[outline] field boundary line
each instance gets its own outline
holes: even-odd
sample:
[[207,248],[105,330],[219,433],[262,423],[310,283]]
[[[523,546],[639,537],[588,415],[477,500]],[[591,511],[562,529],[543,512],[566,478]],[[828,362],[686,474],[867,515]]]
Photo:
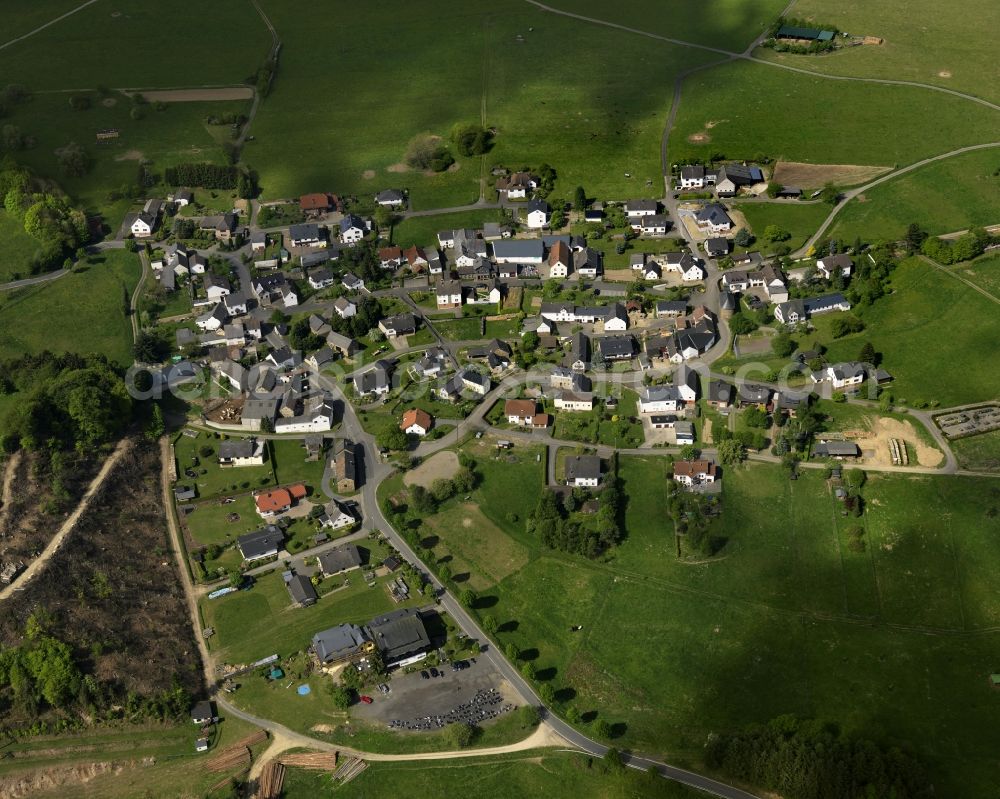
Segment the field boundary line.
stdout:
[[97,0],[88,0],[80,5],[19,37],[12,39],[0,45],[0,51],[12,45],[24,40],[45,29],[99,1]]

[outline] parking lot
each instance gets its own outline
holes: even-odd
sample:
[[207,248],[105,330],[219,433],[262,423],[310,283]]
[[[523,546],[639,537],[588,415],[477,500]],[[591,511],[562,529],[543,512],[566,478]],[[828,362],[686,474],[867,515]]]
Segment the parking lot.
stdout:
[[[451,721],[462,721],[483,725],[514,708],[519,703],[515,693],[506,681],[482,658],[476,658],[476,662],[468,661],[469,667],[461,671],[453,671],[449,664],[437,668],[439,676],[423,678],[419,671],[409,674],[397,673],[389,683],[390,693],[384,694],[374,687],[369,693],[373,700],[371,705],[360,703],[352,708],[352,715],[358,718],[381,723],[399,730],[436,731]],[[430,675],[430,667],[422,669]]]

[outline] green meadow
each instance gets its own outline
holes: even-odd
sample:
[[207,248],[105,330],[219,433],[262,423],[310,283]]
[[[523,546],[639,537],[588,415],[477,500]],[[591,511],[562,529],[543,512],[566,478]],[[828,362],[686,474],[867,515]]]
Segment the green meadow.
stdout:
[[47,350],[54,352],[101,353],[122,365],[132,364],[132,337],[130,320],[124,312],[126,296],[130,296],[140,275],[139,257],[122,250],[113,250],[86,258],[81,268],[52,282],[0,294],[0,357],[10,357]]
[[734,159],[752,159],[761,154],[780,159],[822,164],[904,165],[967,145],[995,140],[1000,112],[954,97],[918,88],[826,80],[740,60],[697,73],[685,80],[680,108],[670,142],[672,158],[706,158],[715,153]]
[[[757,239],[748,250],[758,250],[765,253],[773,252],[776,246],[788,246],[792,252],[801,247],[816,230],[832,209],[829,205],[822,203],[804,203],[736,202],[731,205],[736,210],[744,214],[751,230]],[[771,243],[766,241],[763,235],[766,228],[771,225],[775,225],[791,234],[791,238],[783,242]]]
[[996,53],[992,39],[982,33],[1000,26],[1000,9],[989,0],[966,0],[955,13],[941,13],[943,7],[931,0],[914,0],[874,3],[863,0],[798,0],[790,15],[822,24],[831,24],[853,35],[881,37],[884,41],[882,45],[853,47],[819,57],[787,55],[761,49],[754,55],[812,71],[840,75],[913,81],[969,93],[996,102],[1000,101],[1000,90],[995,79]]
[[864,241],[896,240],[902,237],[910,223],[916,223],[932,235],[946,234],[975,226],[1000,224],[1000,153],[999,147],[965,154],[935,163],[889,181],[850,201],[839,214],[828,232],[832,237],[852,241],[859,235]]
[[2,245],[0,249],[0,283],[30,277],[31,260],[41,249],[39,242],[25,232],[23,225],[20,221],[5,210],[0,210],[0,241]]

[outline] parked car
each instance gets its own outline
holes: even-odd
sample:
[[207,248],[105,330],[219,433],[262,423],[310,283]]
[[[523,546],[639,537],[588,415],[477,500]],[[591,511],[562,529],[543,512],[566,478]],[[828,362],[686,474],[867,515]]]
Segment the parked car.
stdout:
[[439,673],[437,669],[436,668],[432,668],[431,667],[430,672],[431,677],[438,677]]
[[379,684],[377,687],[382,693],[387,695],[390,691],[390,689],[388,685],[383,683],[384,684]]
[[373,703],[373,699],[369,696],[365,695],[361,695],[363,696],[360,696],[360,701],[365,704],[371,704]]
[[424,679],[429,679],[430,677],[429,673],[425,670],[422,670],[420,673],[421,678]]

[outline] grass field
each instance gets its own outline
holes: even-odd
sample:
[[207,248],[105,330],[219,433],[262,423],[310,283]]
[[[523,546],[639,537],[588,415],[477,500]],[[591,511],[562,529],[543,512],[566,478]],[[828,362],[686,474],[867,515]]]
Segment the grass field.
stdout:
[[31,258],[42,249],[38,242],[24,231],[23,224],[17,219],[4,210],[0,210],[0,241],[3,245],[0,251],[0,283],[30,277]]
[[287,770],[284,788],[287,799],[316,799],[320,797],[343,797],[347,799],[378,796],[398,796],[412,794],[457,796],[473,787],[478,795],[501,797],[544,796],[548,797],[599,796],[605,799],[637,799],[651,797],[662,799],[694,799],[705,795],[682,786],[635,772],[629,772],[621,776],[605,774],[601,765],[580,754],[540,752],[529,752],[497,757],[426,762],[373,763],[361,776],[342,787],[334,789],[325,775],[298,769]]
[[[773,158],[822,164],[903,165],[966,145],[994,140],[1000,113],[964,100],[917,88],[831,81],[746,62],[734,62],[692,75],[684,84],[682,99],[670,144],[671,158],[705,158],[719,152],[730,158],[753,158],[763,153]],[[843,110],[832,125],[828,112],[835,108]],[[700,134],[708,139],[700,143],[692,143],[687,137]]]
[[785,5],[780,0],[719,0],[708,7],[697,0],[626,0],[611,7],[600,0],[556,0],[548,5],[575,13],[664,36],[737,52],[743,51],[781,12]]
[[[179,482],[190,485],[193,481],[197,486],[199,499],[211,498],[225,493],[236,493],[274,484],[274,463],[269,448],[263,465],[232,468],[224,468],[218,465],[218,451],[223,439],[217,434],[198,431],[197,436],[177,435],[174,440],[174,451],[178,469]],[[212,450],[207,456],[200,453],[204,446]],[[187,469],[193,470],[197,476],[193,478],[186,474]]]
[[958,461],[961,468],[980,471],[1000,472],[1000,431],[991,431],[978,435],[954,440],[950,442],[950,446]]
[[905,80],[941,86],[978,95],[997,102],[1000,98],[997,82],[989,77],[995,67],[995,51],[980,32],[1000,24],[997,6],[987,0],[974,0],[964,4],[961,14],[939,14],[940,7],[931,0],[912,0],[903,6],[897,3],[873,3],[862,0],[800,0],[791,12],[796,17],[831,24],[854,35],[869,35],[884,38],[883,45],[854,47],[823,57],[793,56],[758,49],[756,55],[814,71],[832,74]]
[[[108,193],[134,184],[139,159],[149,160],[154,173],[162,176],[165,167],[187,161],[223,163],[225,158],[220,144],[230,137],[229,126],[210,126],[204,121],[209,114],[246,113],[250,103],[241,101],[168,104],[162,112],[147,105],[143,119],[133,120],[130,115],[130,102],[123,95],[114,93],[114,106],[105,107],[96,96],[90,110],[72,111],[64,94],[37,95],[30,102],[16,107],[5,121],[19,126],[24,133],[38,140],[35,148],[17,152],[17,160],[44,175],[57,180],[63,189],[88,210],[103,212],[112,230],[117,227],[129,205],[127,200],[109,201]],[[62,174],[54,151],[72,141],[82,145],[93,162],[89,171],[80,178]],[[99,145],[95,143],[95,132],[105,128],[116,128],[121,132],[118,139]]]
[[[208,5],[191,0],[181,0],[168,6],[146,0],[120,7],[100,1],[16,44],[0,51],[0,70],[5,83],[21,83],[33,90],[94,89],[99,86],[141,88],[239,84],[256,70],[267,57],[271,42],[266,26],[251,5],[241,0],[219,0]],[[3,41],[41,25],[68,10],[65,0],[40,4],[46,13],[30,4],[5,12]],[[180,42],[191,57],[171,57]],[[136,47],[157,56],[135,60]],[[16,27],[9,31],[7,24],[9,15]],[[31,57],[44,51],[46,58]]]
[[[375,586],[369,588],[358,571],[324,580],[319,589],[322,598],[314,605],[306,608],[293,607],[279,570],[258,577],[254,588],[212,600],[202,599],[201,607],[206,623],[216,628],[216,635],[209,640],[210,648],[224,661],[234,663],[249,662],[276,652],[283,657],[307,649],[315,633],[341,623],[364,623],[377,615],[397,607],[384,587],[385,578],[380,578]],[[402,606],[419,605],[422,600],[417,596]],[[361,542],[360,546],[369,548],[368,542]],[[346,583],[347,587],[335,588]]]
[[[866,551],[849,550],[847,532],[856,520],[844,517],[819,471],[807,471],[794,483],[777,467],[749,467],[724,473],[723,514],[712,534],[727,540],[721,556],[708,562],[676,561],[672,528],[664,514],[666,459],[624,457],[620,466],[626,494],[626,541],[609,557],[596,563],[546,550],[508,516],[509,506],[478,505],[494,526],[507,530],[511,543],[499,545],[491,533],[489,547],[459,538],[463,528],[454,524],[439,533],[446,548],[452,540],[475,549],[462,560],[474,580],[486,586],[511,567],[510,546],[527,564],[479,592],[482,613],[492,615],[500,625],[499,642],[512,642],[556,690],[560,709],[570,705],[611,722],[619,741],[695,767],[707,732],[792,712],[835,720],[844,730],[910,744],[928,760],[938,788],[967,796],[989,783],[991,752],[982,740],[998,701],[987,685],[1000,603],[994,598],[1000,585],[988,548],[1000,522],[985,512],[1000,494],[1000,484],[978,478],[913,478],[871,475],[864,491],[870,512],[864,518]],[[497,477],[488,471],[477,494],[483,494]],[[656,658],[648,657],[649,642],[656,642]],[[606,634],[626,628],[629,636]],[[940,724],[944,739],[931,733]]]
[[460,319],[447,319],[433,322],[433,326],[445,340],[454,341],[472,341],[482,337],[482,321],[480,317],[465,317]]
[[1000,300],[1000,255],[989,255],[981,257],[970,263],[962,263],[955,265],[950,268],[953,273],[970,281]]
[[866,241],[896,240],[902,237],[910,223],[915,222],[934,236],[966,229],[973,226],[1000,224],[1000,177],[994,174],[1000,166],[1000,148],[965,154],[930,165],[876,187],[864,195],[863,201],[856,197],[843,209],[828,232],[833,237],[852,242],[857,235]]
[[[822,203],[771,203],[744,202],[732,204],[734,209],[743,213],[757,240],[748,250],[757,250],[765,254],[772,253],[777,246],[788,246],[793,252],[801,247],[816,230],[832,209],[829,205]],[[764,230],[770,225],[776,225],[791,234],[791,238],[785,242],[770,243],[763,239]]]
[[[217,797],[209,789],[224,775],[207,771],[203,767],[205,760],[256,731],[253,725],[223,713],[216,737],[208,753],[196,753],[193,748],[199,729],[190,723],[174,726],[125,726],[119,729],[99,729],[81,734],[34,738],[28,743],[19,742],[10,750],[13,757],[6,759],[0,769],[0,778],[22,774],[40,777],[41,785],[29,795],[46,799],[62,799],[70,794],[81,799],[133,799],[138,796],[160,799],[179,796]],[[105,772],[83,779],[92,764],[104,762],[119,764]],[[67,783],[61,783],[56,777],[57,769],[72,770]],[[51,781],[38,773],[43,770],[55,769]],[[261,744],[253,748],[255,758],[267,744]],[[180,784],[185,786],[185,793],[177,793]]]
[[[138,256],[122,251],[109,251],[89,258],[82,269],[52,282],[0,295],[0,357],[11,357],[27,353],[48,350],[55,352],[102,353],[123,366],[132,362],[130,321],[123,313],[124,294],[131,294],[139,277],[140,269]],[[72,324],[57,324],[54,320],[72,320]]]
[[[447,137],[454,123],[482,121],[498,130],[494,149],[485,157],[488,164],[508,162],[512,167],[549,162],[559,174],[557,190],[568,197],[579,182],[594,194],[626,197],[644,193],[645,180],[660,184],[658,146],[670,94],[646,91],[647,84],[668,85],[683,67],[710,60],[713,56],[542,12],[513,0],[457,8],[438,0],[417,7],[397,1],[367,9],[365,15],[342,15],[327,22],[298,14],[294,7],[269,1],[264,6],[285,41],[280,76],[255,123],[256,141],[247,148],[244,158],[259,168],[266,196],[294,196],[302,191],[326,189],[365,195],[390,185],[408,187],[414,209],[466,204],[478,198],[481,159],[459,157],[456,171],[435,175],[395,171],[412,136],[425,132]],[[365,85],[364,97],[353,103],[320,104],[315,102],[316,53],[333,47],[338,53],[338,80],[345,85]],[[409,81],[400,81],[397,67],[378,55],[385,47],[405,49],[411,62],[422,65]],[[602,55],[602,69],[580,71],[577,49],[551,47],[551,42],[573,40]],[[438,20],[446,14],[462,37],[442,37]],[[291,114],[300,122],[290,129],[286,123]],[[635,69],[642,69],[645,80],[635,81]]]
[[899,403],[918,401],[939,401],[942,407],[997,398],[1000,380],[993,369],[984,368],[982,342],[997,335],[997,315],[994,303],[925,261],[914,258],[902,262],[892,276],[892,295],[881,299],[861,314],[867,328],[864,332],[828,342],[827,358],[832,362],[855,359],[864,341],[871,340],[883,357],[883,364],[896,378],[889,389]]

